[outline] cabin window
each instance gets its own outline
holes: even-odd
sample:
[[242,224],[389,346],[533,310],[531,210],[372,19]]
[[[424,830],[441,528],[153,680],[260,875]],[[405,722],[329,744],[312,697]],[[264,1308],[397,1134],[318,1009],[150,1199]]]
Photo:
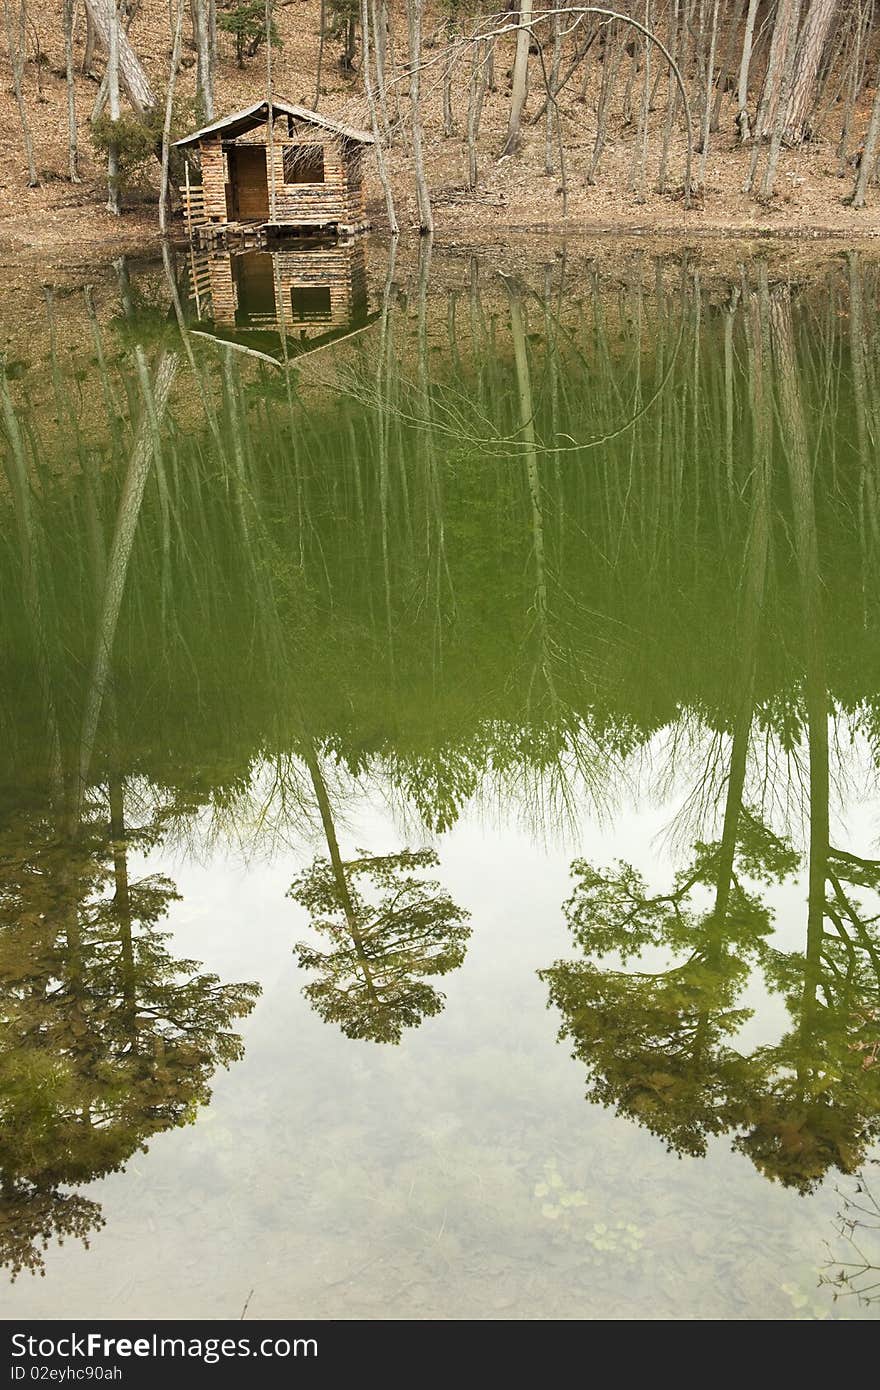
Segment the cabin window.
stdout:
[[318,144],[284,146],[283,155],[284,184],[322,184],[325,180],[323,147]]
[[291,289],[292,312],[295,322],[317,322],[329,320],[331,314],[331,299],[329,286],[296,286]]

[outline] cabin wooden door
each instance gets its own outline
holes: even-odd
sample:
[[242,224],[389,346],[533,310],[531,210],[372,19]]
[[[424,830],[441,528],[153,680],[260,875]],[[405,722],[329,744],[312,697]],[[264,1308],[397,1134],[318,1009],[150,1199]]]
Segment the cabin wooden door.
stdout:
[[228,151],[229,171],[235,220],[244,222],[251,221],[265,222],[269,217],[269,204],[266,153],[266,147],[259,145],[234,147]]

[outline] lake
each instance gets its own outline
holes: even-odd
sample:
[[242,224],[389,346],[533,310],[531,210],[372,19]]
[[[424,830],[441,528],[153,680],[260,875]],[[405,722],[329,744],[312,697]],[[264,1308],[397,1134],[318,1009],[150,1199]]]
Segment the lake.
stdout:
[[363,241],[227,254],[169,250],[163,259],[67,270],[31,318],[4,322],[4,471],[0,478],[0,1305],[6,1318],[871,1319],[880,1268],[880,427],[880,261],[860,252],[725,247],[718,259],[669,246],[518,245],[465,253]]

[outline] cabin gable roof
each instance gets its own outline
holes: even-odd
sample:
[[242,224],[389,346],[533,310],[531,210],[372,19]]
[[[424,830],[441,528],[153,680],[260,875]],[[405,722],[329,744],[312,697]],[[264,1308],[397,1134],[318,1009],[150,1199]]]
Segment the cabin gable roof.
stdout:
[[[250,106],[234,112],[174,142],[177,147],[192,146],[215,134],[232,136],[245,133],[269,121],[269,102],[264,99]],[[271,102],[274,115],[287,115],[297,120],[324,130],[350,142],[364,145],[375,143],[372,133],[352,127],[305,107],[276,98]]]

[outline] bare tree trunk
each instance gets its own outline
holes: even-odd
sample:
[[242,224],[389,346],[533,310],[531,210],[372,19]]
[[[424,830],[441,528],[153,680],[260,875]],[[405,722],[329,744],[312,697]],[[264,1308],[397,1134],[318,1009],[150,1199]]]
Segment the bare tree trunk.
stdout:
[[[88,778],[95,738],[108,680],[113,647],[141,505],[156,446],[150,417],[161,422],[178,366],[176,354],[165,353],[158,366],[150,411],[144,410],[129,463],[119,503],[115,530],[107,566],[104,592],[84,707],[80,743],[78,773],[73,811],[78,822]],[[140,367],[146,371],[142,348],[134,349],[141,356]]]
[[13,16],[10,0],[4,0],[4,12],[14,91],[19,114],[28,169],[28,187],[39,187],[39,179],[36,167],[33,139],[25,102],[23,88],[23,78],[25,62],[26,22],[25,0],[21,0],[17,16]]
[[721,109],[724,97],[728,90],[735,42],[745,7],[738,0],[728,18],[727,36],[722,55],[712,113],[710,129],[714,134],[719,130]]
[[73,35],[75,0],[64,0],[63,11],[63,20],[65,51],[68,131],[68,173],[70,181],[74,183],[81,182],[78,171],[77,160],[78,156],[74,56]]
[[[114,6],[109,28],[108,40],[109,40],[107,73],[108,77],[108,103],[111,122],[119,121],[120,114],[119,71],[119,48],[118,41],[119,33],[118,14]],[[120,211],[119,192],[119,157],[117,144],[114,140],[109,146],[108,155],[108,192],[107,211],[113,215],[118,216]]]
[[424,165],[422,122],[420,100],[422,0],[407,0],[407,9],[410,73],[410,92],[413,154],[420,231],[423,235],[433,233],[433,217]]
[[85,0],[88,16],[91,20],[96,34],[109,54],[111,26],[116,30],[118,57],[117,66],[118,78],[133,108],[139,115],[154,109],[158,103],[145,72],[136,55],[125,32],[119,27],[114,0]]
[[85,77],[94,77],[94,59],[96,43],[96,33],[94,23],[87,9],[86,14],[86,31],[83,61],[81,71]]
[[469,188],[476,189],[478,180],[477,143],[486,91],[487,79],[487,67],[486,40],[472,45],[472,69],[469,93],[467,125],[467,182]]
[[611,42],[610,37],[605,46],[602,77],[597,107],[597,128],[590,165],[586,177],[587,186],[595,183],[595,177],[607,137],[607,113],[611,95],[624,49],[623,42],[619,35],[614,34],[615,42],[613,53],[609,53]]
[[320,4],[319,27],[319,43],[316,64],[315,93],[312,107],[317,110],[320,104],[322,71],[325,40],[326,18],[326,0],[321,0]]
[[746,143],[751,137],[751,130],[748,112],[748,82],[753,46],[755,24],[759,0],[749,0],[739,73],[737,98],[738,112],[736,120],[741,143]]
[[875,168],[880,140],[880,66],[875,77],[876,87],[869,125],[863,148],[857,177],[852,197],[852,207],[859,209],[864,207],[867,188]]
[[778,161],[784,134],[785,116],[797,54],[796,36],[801,8],[801,0],[794,0],[791,23],[792,33],[787,49],[775,120],[773,127],[765,173],[761,188],[761,197],[768,200],[772,195]]
[[761,102],[763,119],[757,132],[760,138],[770,138],[775,122],[775,117],[781,94],[781,86],[790,44],[796,44],[800,10],[800,0],[779,0],[772,36]]
[[518,30],[512,80],[511,101],[507,136],[503,154],[512,156],[517,150],[521,142],[521,125],[528,87],[528,63],[531,39],[530,27],[532,22],[533,6],[532,0],[521,0],[520,17],[520,26]]
[[454,121],[452,99],[452,72],[455,59],[455,32],[448,32],[445,53],[442,85],[443,97],[443,133],[445,138],[450,138],[454,133]]
[[[637,137],[633,155],[633,164],[630,185],[635,194],[635,202],[642,205],[646,200],[646,172],[651,82],[651,44],[645,39],[644,44],[644,65],[642,91]],[[651,0],[645,0],[645,26],[650,30],[652,21]]]
[[375,65],[379,116],[384,135],[389,144],[391,143],[391,125],[389,117],[387,91],[387,77],[388,31],[389,17],[385,0],[380,0],[377,13],[377,0],[370,0],[370,8],[374,45]]
[[545,145],[544,172],[549,176],[553,171],[553,147],[554,127],[557,119],[556,96],[558,89],[562,47],[561,26],[561,15],[557,12],[553,17],[553,46],[546,101]]
[[811,106],[817,75],[828,35],[837,9],[838,0],[813,0],[802,29],[787,107],[783,134],[784,144],[791,146],[800,144],[809,134],[807,123],[807,114]]
[[844,114],[837,151],[838,164],[837,171],[838,177],[844,177],[846,171],[847,155],[852,124],[864,66],[862,55],[862,40],[869,37],[866,33],[870,14],[873,9],[872,1],[868,16],[859,15],[852,44]]
[[[665,192],[670,145],[676,108],[678,103],[679,93],[671,67],[668,73],[667,96],[667,104],[662,151],[658,173],[657,190],[661,193]],[[673,0],[672,29],[670,51],[673,61],[677,62],[679,47],[679,0]]]
[[164,236],[166,232],[169,200],[169,176],[170,140],[174,98],[180,58],[183,15],[183,0],[178,0],[177,7],[176,25],[174,35],[162,138],[160,195],[159,200],[159,220],[160,232]]
[[368,0],[361,0],[362,54],[362,74],[369,113],[372,133],[374,137],[379,176],[385,198],[389,227],[392,236],[398,236],[399,230],[394,201],[387,170],[383,145],[378,123],[376,104],[372,86],[370,43],[370,21],[368,7]]
[[208,0],[194,0],[193,11],[197,57],[197,95],[201,103],[205,120],[210,123],[214,118],[213,75],[211,59],[208,7]]
[[705,98],[701,136],[701,155],[698,176],[699,185],[704,184],[706,175],[710,136],[712,93],[714,78],[719,6],[720,0],[714,0],[709,43],[709,51],[706,69]]

